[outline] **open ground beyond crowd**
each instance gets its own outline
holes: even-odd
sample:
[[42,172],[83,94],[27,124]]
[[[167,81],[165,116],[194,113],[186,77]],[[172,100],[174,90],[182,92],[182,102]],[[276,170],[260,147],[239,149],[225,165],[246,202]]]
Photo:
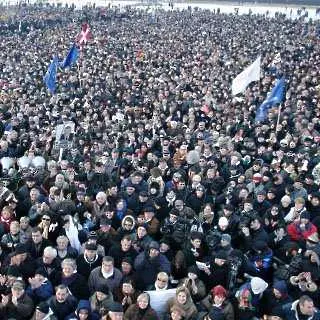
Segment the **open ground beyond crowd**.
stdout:
[[144,10],[137,8],[82,8],[29,5],[2,7],[0,25],[0,158],[1,165],[0,216],[0,319],[83,319],[125,320],[179,319],[192,320],[319,319],[320,245],[318,231],[320,227],[320,177],[319,26],[317,21],[308,21],[303,10],[295,21],[283,15],[223,13],[219,10]]

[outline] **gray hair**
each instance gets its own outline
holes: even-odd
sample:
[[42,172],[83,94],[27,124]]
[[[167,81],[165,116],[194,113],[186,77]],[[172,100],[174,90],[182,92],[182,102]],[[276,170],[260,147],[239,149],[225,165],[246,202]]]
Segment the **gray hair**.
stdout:
[[67,258],[63,260],[61,264],[61,267],[64,268],[65,266],[69,266],[73,268],[75,271],[77,267],[76,262],[74,259]]
[[57,256],[57,250],[51,246],[49,246],[45,248],[43,253],[53,258],[54,260]]

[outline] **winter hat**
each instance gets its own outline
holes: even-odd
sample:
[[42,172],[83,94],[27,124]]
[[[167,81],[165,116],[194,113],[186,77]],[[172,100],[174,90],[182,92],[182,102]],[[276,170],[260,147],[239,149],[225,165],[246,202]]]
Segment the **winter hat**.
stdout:
[[35,272],[35,276],[37,274],[42,276],[46,278],[48,277],[48,275],[44,268],[40,268],[42,267],[38,268],[37,268]]
[[219,251],[215,254],[215,258],[223,260],[227,260],[228,256],[227,258],[227,253],[225,251],[221,250]]
[[231,236],[228,234],[222,234],[221,239],[221,241],[225,241],[229,243],[231,243]]
[[157,244],[159,243],[155,241],[151,241],[149,245],[149,250],[152,249],[154,249],[159,250],[160,248],[159,244]]
[[259,173],[255,173],[252,178],[253,181],[259,183],[260,183],[262,179],[262,175]]
[[214,287],[211,290],[212,297],[213,296],[221,296],[226,297],[227,293],[226,289],[222,286],[220,285],[218,285]]
[[303,211],[300,215],[300,219],[306,219],[310,220],[310,216],[309,212],[305,211]]
[[312,243],[314,244],[318,244],[320,240],[319,239],[318,233],[316,232],[314,232],[314,233],[310,235],[307,239],[307,241]]
[[257,241],[253,243],[252,247],[254,251],[258,252],[260,251],[264,251],[266,249],[267,245],[267,243],[266,242],[261,240],[257,240]]
[[16,245],[15,248],[15,253],[18,254],[23,254],[27,252],[27,248],[26,245],[20,243]]
[[88,243],[88,241],[85,245],[85,248],[86,250],[95,251],[97,250],[97,244],[92,243]]
[[188,267],[188,273],[192,273],[197,275],[198,277],[199,275],[199,270],[196,265],[191,265],[193,266]]
[[288,294],[286,282],[283,280],[279,280],[281,281],[277,281],[273,284],[273,288],[279,291],[280,292],[282,296],[287,296]]
[[99,284],[96,290],[94,291],[99,292],[106,294],[107,295],[109,294],[109,290],[108,286],[100,284]]
[[133,265],[133,261],[131,257],[127,256],[128,257],[124,257],[122,260],[122,262],[127,263],[131,265]]
[[260,294],[264,292],[268,286],[268,284],[262,279],[258,277],[253,277],[251,280],[250,285],[251,283],[251,288],[254,294],[256,295]]
[[49,306],[47,302],[41,302],[37,305],[36,309],[42,313],[44,314],[48,314],[49,310]]
[[109,309],[110,312],[123,312],[123,308],[121,304],[118,302],[114,302],[110,304]]
[[217,307],[214,306],[209,313],[208,318],[211,320],[225,320],[224,315],[221,309]]

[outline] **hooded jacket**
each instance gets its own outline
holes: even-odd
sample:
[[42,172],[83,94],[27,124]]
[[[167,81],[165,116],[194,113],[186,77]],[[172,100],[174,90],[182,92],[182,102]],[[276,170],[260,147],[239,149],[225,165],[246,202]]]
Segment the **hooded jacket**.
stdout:
[[66,318],[66,320],[76,320],[80,319],[79,314],[80,310],[82,310],[84,309],[88,311],[88,320],[97,320],[99,319],[99,315],[91,311],[91,309],[90,302],[87,300],[80,300],[77,307],[76,311],[71,315]]

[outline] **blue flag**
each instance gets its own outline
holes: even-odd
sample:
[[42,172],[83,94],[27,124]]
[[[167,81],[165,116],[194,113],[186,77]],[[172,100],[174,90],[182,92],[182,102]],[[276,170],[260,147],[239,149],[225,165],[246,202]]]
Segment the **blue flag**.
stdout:
[[77,60],[79,55],[79,51],[75,44],[73,44],[73,45],[69,51],[66,57],[63,62],[62,62],[60,66],[64,69],[68,67],[71,67]]
[[271,92],[262,104],[261,104],[256,113],[255,121],[257,122],[259,121],[263,121],[267,118],[268,110],[273,106],[276,104],[281,103],[283,99],[285,90],[285,80],[283,76],[282,78],[278,80]]
[[44,82],[51,94],[55,94],[54,93],[56,89],[56,79],[58,64],[59,64],[58,59],[57,57],[54,57],[44,77]]

